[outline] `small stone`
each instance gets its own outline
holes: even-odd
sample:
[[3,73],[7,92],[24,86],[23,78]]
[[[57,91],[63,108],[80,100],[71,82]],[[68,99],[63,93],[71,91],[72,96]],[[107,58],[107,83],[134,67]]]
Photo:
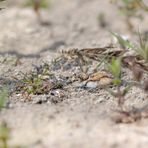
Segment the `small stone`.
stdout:
[[98,82],[96,81],[91,81],[87,82],[87,83],[85,87],[88,88],[97,88],[98,86]]
[[85,88],[86,86],[87,81],[80,82],[76,81],[78,82],[73,83],[74,87],[81,88]]

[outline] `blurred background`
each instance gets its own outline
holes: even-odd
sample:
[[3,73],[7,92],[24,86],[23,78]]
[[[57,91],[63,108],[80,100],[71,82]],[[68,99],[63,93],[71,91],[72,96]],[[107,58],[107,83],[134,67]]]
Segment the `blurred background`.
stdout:
[[[52,52],[56,50],[61,50],[73,48],[98,47],[102,46],[106,46],[112,42],[112,38],[109,32],[110,31],[116,32],[133,40],[135,39],[136,32],[139,30],[145,35],[147,35],[147,21],[148,23],[147,11],[144,7],[139,5],[136,3],[132,3],[129,5],[123,2],[124,0],[119,1],[113,0],[104,0],[106,1],[98,0],[20,0],[8,0],[10,1],[1,2],[1,6],[6,9],[3,9],[0,13],[0,27],[1,31],[0,38],[0,52],[7,52],[14,51],[18,53],[25,54],[40,54],[46,52]],[[147,1],[143,1],[146,5]],[[123,10],[121,13],[121,8]]]

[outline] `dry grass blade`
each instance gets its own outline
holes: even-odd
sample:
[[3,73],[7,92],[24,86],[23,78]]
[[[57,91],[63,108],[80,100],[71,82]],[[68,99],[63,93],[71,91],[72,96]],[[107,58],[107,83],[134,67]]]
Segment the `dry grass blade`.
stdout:
[[148,43],[144,40],[142,38],[140,32],[139,35],[139,47],[132,48],[137,52],[137,53],[140,57],[148,63]]

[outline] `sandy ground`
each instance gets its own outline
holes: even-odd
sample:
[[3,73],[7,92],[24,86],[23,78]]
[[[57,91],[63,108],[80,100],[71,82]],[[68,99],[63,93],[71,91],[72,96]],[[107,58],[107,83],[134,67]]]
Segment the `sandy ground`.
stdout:
[[[130,124],[117,124],[112,121],[110,117],[113,113],[113,109],[117,107],[116,99],[111,97],[107,92],[100,90],[93,92],[82,89],[76,89],[71,86],[69,88],[67,94],[63,101],[56,104],[49,102],[38,104],[32,102],[24,102],[17,94],[12,96],[10,99],[10,109],[3,109],[0,113],[0,121],[5,120],[11,129],[10,148],[16,145],[21,147],[34,148],[96,148],[100,147],[101,148],[148,148],[148,120],[146,119]],[[1,81],[5,81],[8,83],[15,77],[19,77],[20,72],[26,73],[32,70],[35,65],[39,65],[45,62],[49,62],[56,56],[59,51],[74,48],[97,47],[107,46],[111,41],[111,35],[107,30],[100,27],[98,23],[97,17],[100,12],[104,12],[106,15],[106,19],[109,29],[127,36],[132,40],[136,39],[126,28],[123,17],[119,17],[115,6],[111,5],[108,1],[91,0],[56,0],[52,2],[50,9],[42,10],[42,16],[43,20],[48,21],[49,25],[44,26],[39,24],[33,11],[29,8],[23,7],[19,0],[20,4],[10,1],[8,6],[0,14],[0,27],[1,31],[0,38],[0,73]],[[148,96],[141,89],[133,88],[126,98],[126,105],[129,106],[141,107],[148,102]],[[145,17],[145,20],[141,21],[133,20],[135,23],[135,28],[139,28],[143,31],[147,30],[148,17]],[[14,62],[18,56],[22,64],[15,66]],[[36,96],[34,100],[47,96],[40,95]],[[4,58],[6,59],[4,63]]]

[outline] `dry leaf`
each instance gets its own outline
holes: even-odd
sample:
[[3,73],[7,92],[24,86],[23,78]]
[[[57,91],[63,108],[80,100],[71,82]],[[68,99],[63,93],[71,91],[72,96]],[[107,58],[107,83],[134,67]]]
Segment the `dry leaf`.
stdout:
[[141,108],[137,108],[133,107],[132,109],[128,111],[127,109],[127,111],[117,110],[113,116],[112,117],[113,120],[117,123],[132,123],[142,119],[143,118],[147,118],[148,116],[148,106],[147,104]]
[[136,67],[138,67],[142,70],[148,71],[148,67],[143,63],[145,62],[141,60],[136,56],[127,56],[122,58],[122,62],[124,66],[130,68],[130,69],[134,67],[136,64]]
[[108,76],[108,74],[104,72],[98,72],[93,74],[92,74],[87,81],[98,81],[99,85],[110,85],[112,82],[112,78]]
[[112,84],[112,79],[108,77],[103,77],[105,78],[101,78],[99,82],[99,85],[103,86],[104,85],[108,85]]

